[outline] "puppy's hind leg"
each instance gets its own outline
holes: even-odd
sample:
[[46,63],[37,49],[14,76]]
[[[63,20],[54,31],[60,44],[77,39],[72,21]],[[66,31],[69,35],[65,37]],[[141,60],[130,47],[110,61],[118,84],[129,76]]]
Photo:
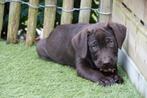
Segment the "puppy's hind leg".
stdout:
[[48,57],[48,53],[46,49],[46,41],[47,40],[43,39],[38,42],[36,48],[37,46],[36,50],[37,48],[37,53],[39,57],[46,60],[50,60],[49,55]]

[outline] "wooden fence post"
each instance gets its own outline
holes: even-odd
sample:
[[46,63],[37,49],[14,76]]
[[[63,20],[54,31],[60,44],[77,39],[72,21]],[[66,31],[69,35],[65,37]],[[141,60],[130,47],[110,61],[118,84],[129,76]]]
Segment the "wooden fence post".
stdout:
[[[52,30],[53,30],[55,21],[56,7],[57,6],[55,6],[51,7],[45,8],[44,18],[44,22],[43,33],[43,38],[47,38]],[[56,2],[58,1],[54,0],[45,0],[45,5],[56,5]]]
[[[72,23],[73,15],[72,17],[72,12],[66,12],[62,11],[61,22],[61,24],[68,24]],[[72,10],[73,8],[73,6],[74,0],[63,0],[63,9],[68,10]]]
[[1,32],[3,25],[2,27],[3,23],[3,19],[4,9],[4,4],[1,3],[4,3],[4,0],[1,0],[0,3],[0,40],[1,38]]
[[[37,20],[37,15],[38,9],[36,8],[29,7],[28,21],[27,28],[26,42],[26,45],[29,46],[30,46],[34,43],[35,39],[36,28]],[[39,0],[31,0],[29,1],[31,5],[32,3],[32,5],[37,7],[39,2]]]
[[[100,0],[100,12],[107,13],[112,12],[112,0]],[[107,22],[111,20],[111,14],[105,15],[107,14],[100,14],[100,16],[99,21],[102,22]]]
[[11,1],[10,6],[9,10],[10,8],[9,12],[10,10],[9,14],[8,27],[7,42],[8,43],[16,43],[17,41],[17,34],[19,26],[20,15],[20,11],[21,3],[19,2],[12,2]]
[[[89,23],[90,15],[91,10],[81,10],[79,16],[79,23]],[[81,3],[80,8],[91,8],[91,6],[92,0],[81,0]]]

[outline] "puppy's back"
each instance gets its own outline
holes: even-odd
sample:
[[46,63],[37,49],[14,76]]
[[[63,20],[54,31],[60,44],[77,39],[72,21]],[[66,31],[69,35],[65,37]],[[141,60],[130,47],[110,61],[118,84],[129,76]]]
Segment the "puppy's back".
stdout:
[[47,49],[44,51],[47,51],[48,59],[49,57],[51,61],[52,60],[58,63],[70,65],[75,65],[75,58],[74,60],[75,56],[74,50],[71,43],[72,38],[86,26],[89,24],[67,24],[65,25],[61,25],[56,27],[53,32],[51,32],[50,36],[46,39],[45,46],[43,46]]

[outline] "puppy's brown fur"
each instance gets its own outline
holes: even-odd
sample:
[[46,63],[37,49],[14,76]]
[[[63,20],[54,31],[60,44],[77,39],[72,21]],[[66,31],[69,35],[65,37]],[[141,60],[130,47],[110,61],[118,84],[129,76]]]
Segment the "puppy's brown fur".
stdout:
[[57,26],[53,32],[52,31],[49,37],[45,39],[39,41],[37,45],[37,50],[38,54],[40,57],[45,59],[54,61],[61,64],[64,64],[72,66],[77,70],[77,74],[82,77],[92,81],[97,82],[102,85],[111,85],[115,83],[122,83],[122,79],[117,73],[117,65],[116,67],[117,60],[117,56],[118,48],[121,48],[122,45],[126,35],[126,27],[120,24],[114,23],[110,23],[106,24],[102,23],[99,23],[95,24],[72,24]]

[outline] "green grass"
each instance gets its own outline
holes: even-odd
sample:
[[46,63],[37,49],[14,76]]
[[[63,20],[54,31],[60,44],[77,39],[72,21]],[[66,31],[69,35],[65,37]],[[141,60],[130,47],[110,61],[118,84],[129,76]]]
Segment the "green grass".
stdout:
[[74,69],[54,63],[46,61],[39,59],[36,53],[36,51],[35,46],[31,47],[32,48],[27,48],[23,43],[15,45],[9,44],[8,46],[5,42],[1,41],[0,44],[0,98],[142,98],[135,88],[130,82],[125,72],[119,67],[119,72],[125,81],[124,84],[120,85],[117,84],[112,86],[107,87],[103,87],[89,81],[81,78],[76,75],[76,71]]

